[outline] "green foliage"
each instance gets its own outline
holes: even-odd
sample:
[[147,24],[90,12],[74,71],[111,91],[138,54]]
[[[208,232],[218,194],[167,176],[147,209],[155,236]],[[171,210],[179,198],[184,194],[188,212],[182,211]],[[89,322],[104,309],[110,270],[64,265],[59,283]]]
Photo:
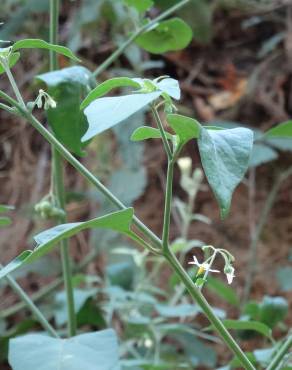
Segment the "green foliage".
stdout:
[[[8,62],[10,68],[12,68],[18,61],[20,57],[20,53],[18,52],[13,52],[15,53],[11,53],[11,55],[9,57],[9,62],[8,60],[9,64]],[[0,74],[2,74],[6,71],[5,70],[1,63],[0,64]],[[0,49],[0,54],[1,52],[1,47]]]
[[240,303],[239,299],[234,289],[227,285],[221,281],[209,275],[208,280],[207,288],[216,294],[230,304],[239,307]]
[[155,91],[153,92],[144,94],[142,93],[130,95],[126,95],[119,97],[111,97],[101,98],[94,101],[84,110],[84,112],[87,118],[89,126],[88,130],[82,138],[82,143],[90,139],[104,131],[125,120],[129,117],[155,100],[161,95],[161,91]]
[[180,17],[186,21],[192,29],[193,33],[193,38],[198,42],[203,44],[207,44],[211,41],[213,34],[213,7],[211,3],[207,0],[190,0],[190,3],[181,9],[180,9],[178,13]]
[[[55,299],[55,303],[54,316],[56,325],[60,327],[67,323],[67,307],[66,292],[62,291],[56,294]],[[76,317],[85,305],[89,298],[93,297],[97,293],[97,289],[77,289],[77,288],[73,290],[74,296],[74,306]]]
[[[84,111],[88,121],[89,127],[82,139],[83,142],[90,139],[96,135],[114,126],[130,117],[135,113],[139,111],[143,108],[152,103],[161,96],[168,101],[171,97],[175,99],[180,99],[180,88],[177,80],[168,77],[154,80],[142,79],[138,78],[134,79],[122,78],[114,80],[110,80],[103,83],[93,90],[82,106],[86,106],[90,100],[91,102]],[[140,89],[136,94],[120,96],[121,97],[109,97],[97,99],[92,101],[93,98],[97,96],[103,95],[115,87],[123,85],[131,85],[137,87],[139,83]]]
[[84,97],[90,90],[94,83],[94,80],[90,71],[83,67],[77,66],[46,73],[36,77],[48,86],[48,94],[55,100],[57,104],[56,108],[50,108],[47,112],[49,123],[56,137],[70,150],[79,156],[83,156],[84,154],[83,150],[87,143],[82,143],[81,139],[88,127],[87,121],[85,115],[79,108],[80,103]]
[[179,50],[184,48],[191,42],[192,38],[192,31],[190,27],[182,20],[178,18],[174,18],[172,19],[160,22],[156,27],[146,32],[138,37],[135,41],[139,46],[150,52],[154,54],[159,54],[171,51]]
[[151,0],[138,0],[140,1],[132,0],[124,0],[124,1],[128,6],[133,7],[140,13],[144,13],[145,12],[153,6],[154,2]]
[[283,321],[286,316],[288,312],[288,302],[282,297],[275,297],[265,296],[262,301],[263,302],[258,303],[253,301],[248,303],[244,309],[245,314],[252,320],[256,320],[261,322],[270,327],[270,328],[274,328],[279,322]]
[[80,105],[80,109],[85,109],[92,101],[105,95],[112,90],[116,88],[122,87],[126,87],[141,88],[140,84],[133,79],[125,77],[116,77],[118,78],[113,78],[106,81],[100,84],[90,92]]
[[67,48],[63,46],[58,45],[54,45],[43,40],[39,39],[21,39],[23,40],[16,41],[11,48],[13,52],[23,49],[32,48],[49,50],[65,56],[77,62],[80,62],[80,59],[75,56],[70,49]]
[[13,370],[27,370],[34,369],[45,370],[61,368],[64,370],[78,370],[82,369],[93,370],[120,370],[118,351],[117,338],[115,332],[111,329],[92,333],[83,334],[67,339],[58,339],[39,334],[30,334],[10,340],[9,351],[9,362]]
[[276,273],[277,279],[279,283],[282,290],[285,291],[291,291],[292,289],[292,267],[288,266],[286,267],[282,267],[278,269]]
[[62,240],[67,239],[75,235],[81,231],[90,228],[104,228],[114,230],[123,233],[128,234],[133,215],[133,208],[129,208],[122,211],[115,212],[111,214],[88,221],[82,222],[59,225],[43,232],[35,236],[35,240],[38,245],[33,251],[29,250],[23,252],[3,268],[0,272],[0,279],[4,277],[8,274],[24,265],[32,262],[48,253],[57,246],[55,245]]
[[243,330],[254,331],[270,339],[272,338],[272,336],[271,329],[266,325],[261,322],[257,321],[241,320],[237,320],[225,319],[227,320],[223,320],[224,326],[228,329],[239,330]]
[[[161,134],[159,130],[159,129],[151,127],[145,126],[141,126],[143,127],[139,127],[132,133],[131,138],[132,141],[141,141],[149,139],[161,139]],[[172,135],[167,132],[166,133],[166,137],[170,140],[172,140]]]
[[169,125],[174,131],[179,138],[180,146],[181,146],[185,145],[188,141],[192,139],[196,139],[199,137],[200,129],[200,124],[195,120],[191,118],[177,114],[168,114],[167,117],[167,121]]
[[235,188],[242,179],[247,169],[252,148],[253,142],[253,134],[251,130],[243,128],[239,128],[223,130],[207,130],[202,127],[198,143],[203,167],[209,183],[215,195],[220,207],[221,217],[226,217],[229,211],[231,202],[232,194]]
[[[3,227],[9,226],[11,224],[11,220],[10,217],[4,216],[0,216],[0,228]],[[8,212],[14,209],[15,208],[7,205],[1,205],[0,203],[0,214],[6,212]]]
[[265,136],[269,138],[274,137],[292,138],[292,121],[288,121],[283,123],[282,123],[268,130],[265,134]]
[[255,143],[253,146],[249,164],[250,167],[256,167],[265,163],[267,163],[274,160],[278,158],[278,155],[276,151],[272,148],[268,146],[261,143]]

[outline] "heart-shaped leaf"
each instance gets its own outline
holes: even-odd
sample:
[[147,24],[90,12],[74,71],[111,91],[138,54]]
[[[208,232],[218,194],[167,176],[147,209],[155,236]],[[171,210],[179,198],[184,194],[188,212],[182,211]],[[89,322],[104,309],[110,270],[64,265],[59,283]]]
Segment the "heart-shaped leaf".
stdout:
[[251,152],[253,144],[253,132],[245,128],[238,128],[223,130],[207,130],[202,127],[198,141],[200,154],[203,167],[209,183],[214,193],[219,204],[222,218],[226,217],[229,211],[233,192],[242,179],[248,167]]
[[39,334],[31,334],[14,338],[10,340],[9,347],[9,363],[13,370],[31,370],[35,369],[40,370],[82,370],[120,370],[117,337],[113,329],[107,329],[99,332],[83,334],[67,339],[59,339]]
[[57,103],[56,108],[50,108],[47,112],[49,123],[56,137],[71,151],[80,156],[84,155],[83,150],[87,143],[81,143],[81,138],[87,130],[88,126],[86,118],[84,114],[79,107],[82,100],[88,93],[95,82],[94,78],[89,70],[80,66],[75,66],[51,72],[49,72],[36,77],[48,85],[48,92]]
[[127,208],[127,209],[109,214],[101,217],[84,222],[71,223],[59,225],[43,232],[33,237],[38,245],[34,250],[27,250],[22,253],[3,268],[0,271],[0,279],[23,265],[30,263],[50,252],[54,249],[58,242],[71,237],[84,230],[90,228],[104,228],[113,230],[121,233],[128,234],[130,230],[130,227],[133,216],[133,208]]
[[67,57],[80,63],[80,59],[75,56],[72,52],[71,50],[66,47],[52,44],[40,39],[24,39],[18,41],[14,43],[12,47],[12,51],[17,51],[17,50],[30,48],[43,49],[50,50]]
[[184,48],[191,42],[192,38],[192,30],[189,25],[179,18],[175,18],[160,22],[155,28],[148,31],[138,37],[135,41],[138,45],[146,50],[151,53],[156,54],[164,53],[169,51],[173,51],[180,50]]
[[107,97],[98,99],[92,102],[84,111],[88,121],[89,125],[87,132],[82,138],[82,142],[89,140],[96,135],[110,128],[123,121],[155,100],[161,95],[162,91],[155,91],[150,93],[139,93],[130,95],[126,95],[118,97]]

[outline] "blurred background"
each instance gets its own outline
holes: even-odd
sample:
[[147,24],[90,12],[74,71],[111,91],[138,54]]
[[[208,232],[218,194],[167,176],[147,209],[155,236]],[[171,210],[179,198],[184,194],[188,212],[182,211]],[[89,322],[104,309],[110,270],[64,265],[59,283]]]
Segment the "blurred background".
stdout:
[[[177,104],[180,113],[193,117],[202,122],[227,127],[245,126],[255,130],[256,140],[247,175],[235,192],[229,217],[221,222],[217,204],[200,170],[200,159],[194,142],[189,143],[182,155],[192,159],[192,170],[197,169],[194,184],[199,188],[192,200],[194,218],[187,226],[180,221],[180,209],[190,202],[190,194],[184,189],[180,168],[176,167],[171,238],[182,261],[189,261],[194,253],[201,259],[201,253],[194,248],[207,244],[228,249],[235,257],[236,278],[231,288],[225,284],[224,278],[212,279],[206,290],[206,295],[221,317],[235,318],[244,315],[263,322],[274,329],[274,338],[283,338],[292,322],[288,307],[292,302],[292,212],[292,177],[292,143],[288,140],[262,139],[262,133],[277,124],[289,120],[292,110],[292,0],[195,0],[176,14],[189,24],[193,31],[193,40],[186,49],[159,55],[150,54],[133,43],[119,59],[98,77],[99,82],[117,76],[154,78],[165,74],[180,80],[182,98]],[[175,276],[158,258],[149,258],[146,252],[135,248],[125,239],[110,232],[95,231],[82,233],[71,241],[71,255],[76,267],[75,283],[79,328],[96,330],[113,325],[121,337],[121,352],[127,369],[214,369],[232,359],[218,339],[208,332],[201,334],[197,331],[207,324],[196,307],[190,303]],[[0,137],[0,203],[14,206],[15,210],[10,213],[13,223],[0,231],[0,263],[5,264],[24,249],[31,248],[33,235],[51,225],[51,221],[42,220],[33,208],[48,192],[50,184],[50,147],[35,130],[22,120],[1,110]],[[140,125],[155,125],[147,111],[143,111],[112,130],[105,132],[91,142],[82,161],[91,170],[127,205],[134,205],[140,218],[159,235],[162,228],[166,159],[161,142],[153,140],[141,143],[130,143],[130,135]],[[81,58],[84,66],[93,71],[127,38],[135,23],[136,13],[121,0],[61,1],[60,30],[60,44],[68,46]],[[60,276],[61,270],[58,256],[56,252],[14,274],[24,289],[35,298],[45,314],[63,331],[66,311]],[[48,41],[49,21],[49,2],[45,0],[1,0],[0,39],[13,41],[23,38],[42,38]],[[5,369],[8,338],[39,328],[37,323],[19,303],[18,299],[4,281],[0,284],[0,368]],[[66,163],[66,196],[69,221],[85,220],[114,209]],[[33,50],[25,50],[19,63],[12,69],[26,102],[35,99],[40,84],[33,77],[48,70],[48,54]],[[254,333],[238,332],[238,337],[246,351],[265,348],[266,340]],[[178,1],[174,0],[157,0],[147,15],[152,18]],[[4,75],[0,79],[1,90],[13,95]],[[267,304],[272,313],[267,319],[258,312]],[[67,58],[58,57],[61,69],[71,65]],[[46,117],[36,113],[44,123]]]

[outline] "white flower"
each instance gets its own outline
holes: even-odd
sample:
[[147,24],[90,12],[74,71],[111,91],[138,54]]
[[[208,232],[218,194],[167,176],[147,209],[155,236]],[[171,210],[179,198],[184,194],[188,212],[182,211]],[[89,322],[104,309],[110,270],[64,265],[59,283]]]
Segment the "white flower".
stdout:
[[235,276],[234,274],[235,270],[230,264],[224,268],[224,272],[226,275],[226,279],[227,277],[228,284],[231,284]]
[[177,162],[180,169],[182,173],[188,176],[189,176],[191,171],[192,165],[192,161],[190,157],[181,157],[183,158],[179,158]]
[[34,103],[40,110],[44,104],[44,109],[47,110],[50,108],[56,108],[57,104],[55,100],[47,93],[44,90],[40,89],[39,92],[39,94],[36,99]]
[[209,268],[211,267],[210,263],[207,262],[199,263],[196,257],[194,255],[193,257],[193,261],[187,263],[190,264],[191,264],[195,265],[199,267],[197,274],[197,275],[201,275],[202,274],[206,271],[211,272],[220,273],[220,271],[218,270],[213,269]]

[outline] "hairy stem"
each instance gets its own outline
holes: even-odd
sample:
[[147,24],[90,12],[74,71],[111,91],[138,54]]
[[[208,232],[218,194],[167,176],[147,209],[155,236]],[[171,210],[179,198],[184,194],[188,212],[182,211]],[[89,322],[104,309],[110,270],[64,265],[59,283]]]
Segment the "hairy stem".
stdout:
[[292,334],[289,335],[289,336],[280,348],[275,352],[277,353],[273,353],[272,358],[272,360],[268,367],[267,366],[266,370],[276,370],[280,364],[282,360],[292,346]]
[[168,162],[167,177],[166,185],[165,200],[164,216],[163,225],[163,231],[162,238],[163,250],[166,251],[169,249],[169,237],[170,221],[171,217],[172,197],[173,176],[174,168],[174,160],[173,162],[172,160]]
[[[37,301],[47,296],[51,293],[56,289],[61,286],[63,282],[63,278],[58,278],[51,283],[43,287],[39,290],[31,295],[29,298],[33,303],[33,304]],[[0,312],[0,319],[4,319],[15,314],[20,311],[26,307],[26,302],[22,301],[18,303],[17,303],[10,307]]]
[[169,162],[172,158],[173,157],[170,145],[166,136],[166,133],[164,129],[163,124],[158,113],[157,109],[152,105],[151,104],[151,109],[153,113],[156,123],[160,132],[164,148],[166,152],[168,159]]
[[[20,298],[23,302],[25,308],[26,305],[32,313],[36,318],[43,328],[52,336],[56,338],[60,337],[59,336],[58,334],[34,303],[30,298],[24,291],[20,286],[11,276],[7,275],[6,278],[7,281],[10,286],[14,291]],[[0,265],[0,268],[2,268],[2,265]]]
[[190,2],[190,0],[183,0],[171,7],[154,19],[140,27],[113,53],[92,73],[96,77],[108,68],[114,61],[118,59],[120,55],[124,52],[127,47],[133,43],[138,36],[151,29],[155,24],[171,15],[172,14]]
[[[67,239],[60,242],[61,257],[67,304],[68,324],[68,335],[73,337],[76,333],[76,320],[72,276],[71,265],[69,251],[69,243]],[[55,195],[58,207],[65,210],[65,194],[63,172],[63,167],[62,158],[56,148],[52,144],[51,148],[52,154],[52,172],[54,195]],[[50,0],[50,43],[57,44],[58,40],[58,31],[59,5],[59,0]],[[50,71],[55,71],[58,67],[58,62],[56,53],[50,49]],[[66,223],[66,216],[62,216],[58,218],[59,223]]]
[[[215,315],[207,301],[195,285],[187,273],[180,264],[176,257],[168,248],[164,253],[165,258],[176,272],[183,283],[184,283],[190,294],[196,301],[199,305],[216,330],[220,333],[224,341],[227,345],[239,359],[246,370],[256,370],[234,340],[222,323]],[[88,170],[51,134],[28,110],[24,108],[13,99],[0,90],[0,96],[10,104],[15,106],[21,115],[29,121],[32,125],[50,144],[54,145],[64,158],[82,175],[91,183],[109,200],[120,209],[125,209],[125,206]],[[162,247],[162,243],[158,237],[150,230],[136,217],[133,218],[134,224],[153,242],[155,246]]]
[[184,269],[170,249],[165,254],[165,256],[171,266],[175,271],[182,281],[189,292],[196,302],[201,308],[204,313],[212,325],[217,331],[221,336],[223,340],[226,344],[231,350],[238,359],[243,367],[247,370],[256,370],[252,364],[233,338],[227,330],[224,325],[221,321],[216,315],[207,301],[200,291],[196,286],[188,274]]

